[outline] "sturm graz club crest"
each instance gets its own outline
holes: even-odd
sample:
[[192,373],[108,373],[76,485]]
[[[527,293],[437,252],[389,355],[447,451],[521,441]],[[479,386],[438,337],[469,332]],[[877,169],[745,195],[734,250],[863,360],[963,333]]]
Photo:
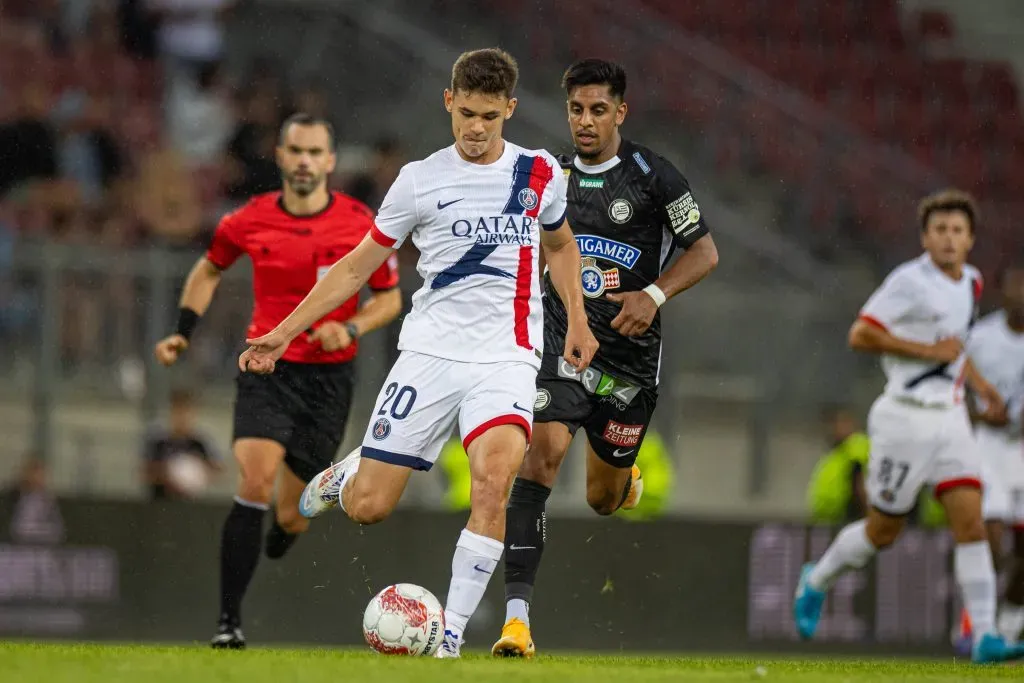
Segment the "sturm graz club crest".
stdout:
[[520,191],[518,195],[519,203],[527,210],[531,210],[537,206],[539,200],[536,191],[528,187]]
[[633,209],[630,203],[626,200],[621,198],[613,201],[609,207],[608,214],[611,220],[618,224],[623,224],[629,221],[633,213]]
[[373,438],[378,441],[386,439],[391,434],[391,425],[387,418],[380,418],[374,423],[372,433]]
[[584,257],[582,260],[581,277],[583,294],[590,298],[596,298],[602,295],[605,290],[605,277],[603,272],[596,264],[596,259],[592,257]]

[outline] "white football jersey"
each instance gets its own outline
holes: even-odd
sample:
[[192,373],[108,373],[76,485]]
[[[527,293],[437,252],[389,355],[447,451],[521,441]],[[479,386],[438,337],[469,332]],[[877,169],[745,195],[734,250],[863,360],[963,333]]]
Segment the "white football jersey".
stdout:
[[414,296],[412,309],[403,322],[398,348],[453,360],[471,362],[525,361],[538,368],[543,347],[543,318],[538,271],[541,230],[561,227],[566,211],[566,180],[554,158],[544,150],[528,150],[505,141],[501,158],[486,166],[463,160],[454,145],[405,166],[386,195],[371,232],[377,243],[398,248],[408,235],[420,252],[417,269],[425,284]]
[[[898,266],[872,295],[861,310],[860,319],[886,330],[895,337],[923,344],[931,344],[948,337],[957,337],[966,343],[975,316],[982,285],[981,275],[973,266],[965,265],[960,281],[955,281],[938,268],[927,253]],[[931,405],[955,405],[963,400],[963,371],[967,356],[963,352],[953,363],[939,363],[884,354],[881,363],[887,378],[885,394]]]
[[1024,400],[1024,333],[1014,332],[1007,323],[1005,312],[1001,310],[990,314],[979,321],[971,331],[967,351],[973,363],[983,377],[993,384],[1007,403],[1012,424],[999,430],[985,425],[978,425],[979,429],[999,431],[1009,438],[1016,440],[1020,438],[1021,425],[1020,421]]

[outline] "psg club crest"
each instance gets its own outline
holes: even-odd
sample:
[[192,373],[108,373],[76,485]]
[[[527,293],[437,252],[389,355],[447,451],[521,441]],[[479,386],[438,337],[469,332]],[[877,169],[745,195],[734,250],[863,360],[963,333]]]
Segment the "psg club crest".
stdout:
[[539,201],[537,193],[531,188],[527,187],[520,191],[518,195],[518,199],[521,205],[528,211],[536,207]]
[[373,425],[372,435],[374,439],[380,441],[385,439],[391,434],[391,425],[387,418],[381,417]]

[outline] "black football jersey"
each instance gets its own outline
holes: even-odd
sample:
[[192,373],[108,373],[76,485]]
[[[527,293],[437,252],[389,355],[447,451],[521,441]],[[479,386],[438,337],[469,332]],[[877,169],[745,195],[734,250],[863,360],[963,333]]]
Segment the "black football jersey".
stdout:
[[[611,321],[618,315],[620,305],[605,298],[606,293],[641,290],[656,281],[677,248],[687,248],[709,231],[686,179],[669,161],[642,146],[622,140],[615,165],[606,164],[583,171],[570,157],[560,156],[559,161],[567,178],[567,219],[575,235],[584,262],[581,273],[586,310],[592,331],[600,344],[593,367],[618,379],[643,387],[656,388],[660,362],[661,344],[660,310],[645,334],[637,337],[624,337],[611,328]],[[561,354],[567,327],[567,314],[549,276],[545,275],[544,309],[545,315],[545,348],[551,353]]]

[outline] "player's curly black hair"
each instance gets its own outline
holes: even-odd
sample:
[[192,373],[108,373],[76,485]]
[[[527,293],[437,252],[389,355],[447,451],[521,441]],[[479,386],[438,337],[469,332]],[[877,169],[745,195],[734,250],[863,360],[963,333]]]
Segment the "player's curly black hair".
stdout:
[[518,81],[519,74],[516,60],[507,52],[498,48],[485,48],[462,53],[452,67],[451,91],[473,92],[491,95],[503,95],[511,100]]
[[625,94],[627,82],[625,69],[620,65],[610,61],[593,58],[578,61],[571,65],[565,72],[562,79],[562,86],[569,95],[573,89],[588,85],[607,85],[611,96],[621,100]]
[[969,219],[969,226],[972,234],[976,233],[978,218],[977,206],[972,195],[965,191],[957,189],[946,189],[934,193],[922,199],[918,206],[918,216],[920,229],[923,233],[928,225],[928,221],[932,213],[936,212],[957,211],[963,212]]

